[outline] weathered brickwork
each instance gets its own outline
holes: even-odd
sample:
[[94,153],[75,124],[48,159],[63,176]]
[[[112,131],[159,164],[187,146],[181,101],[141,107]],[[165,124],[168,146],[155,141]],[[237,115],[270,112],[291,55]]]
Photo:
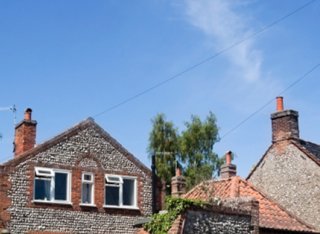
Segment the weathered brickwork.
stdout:
[[[120,150],[108,141],[101,129],[94,124],[90,123],[91,119],[88,123],[84,124],[76,134],[66,135],[64,139],[59,141],[55,145],[42,146],[42,150],[36,151],[35,155],[5,168],[11,185],[8,191],[8,198],[12,205],[6,210],[10,216],[10,220],[5,227],[9,229],[11,234],[36,233],[135,233],[136,229],[133,228],[133,224],[139,217],[151,214],[151,178],[150,173],[140,166],[133,160],[129,159],[126,154],[129,154],[124,149]],[[67,169],[71,171],[72,179],[71,204],[61,204],[33,203],[34,166],[54,168]],[[104,177],[105,173],[135,176],[137,179],[137,185],[138,210],[104,208]],[[81,172],[92,172],[95,176],[95,207],[85,207],[80,205],[81,197]]]
[[184,227],[184,234],[207,234],[214,233],[237,234],[250,234],[252,230],[251,229],[251,217],[246,215],[234,215],[218,213],[211,212],[205,211],[193,211],[191,210],[186,213],[186,217]]
[[271,115],[272,123],[272,142],[274,142],[291,139],[299,139],[299,137],[298,112],[297,112],[293,110],[287,110],[283,111],[277,112]]
[[7,209],[11,204],[11,200],[7,195],[9,188],[10,190],[11,184],[9,181],[8,174],[7,176],[4,172],[3,174],[3,169],[4,168],[0,167],[0,229],[4,227],[6,223],[10,220],[10,215],[7,210]]
[[33,148],[36,142],[35,143],[36,137],[36,128],[37,122],[33,120],[31,120],[31,115],[32,111],[29,107],[25,112],[25,119],[16,125],[15,130],[14,151],[15,155],[17,156],[24,152]]
[[254,172],[249,176],[249,181],[288,210],[304,221],[316,227],[320,230],[320,205],[319,201],[320,197],[320,173],[319,166],[292,143],[288,144],[282,143],[284,144],[274,144],[269,150]]

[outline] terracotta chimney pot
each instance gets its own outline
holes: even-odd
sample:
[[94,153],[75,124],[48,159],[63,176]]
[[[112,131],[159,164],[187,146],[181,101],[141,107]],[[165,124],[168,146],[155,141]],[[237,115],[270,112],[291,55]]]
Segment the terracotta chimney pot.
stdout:
[[230,165],[232,160],[232,152],[230,151],[229,150],[226,154],[226,165]]
[[181,170],[178,166],[176,169],[176,176],[181,176]]
[[31,108],[27,108],[25,111],[24,115],[24,119],[28,121],[32,120],[31,119],[32,109]]
[[228,151],[225,156],[226,160],[225,164],[222,165],[220,169],[220,175],[221,179],[228,179],[234,176],[236,176],[236,165],[232,164],[231,165],[232,157],[232,151]]
[[283,101],[283,97],[279,96],[277,98],[276,96],[277,104],[276,110],[279,111],[283,111],[284,109]]

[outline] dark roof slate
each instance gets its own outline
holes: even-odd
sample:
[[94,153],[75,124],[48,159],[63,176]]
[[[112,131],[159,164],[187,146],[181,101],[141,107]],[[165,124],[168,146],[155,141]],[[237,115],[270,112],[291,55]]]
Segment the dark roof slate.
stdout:
[[304,148],[317,158],[319,161],[320,159],[320,145],[307,141],[300,139],[298,142],[298,144]]

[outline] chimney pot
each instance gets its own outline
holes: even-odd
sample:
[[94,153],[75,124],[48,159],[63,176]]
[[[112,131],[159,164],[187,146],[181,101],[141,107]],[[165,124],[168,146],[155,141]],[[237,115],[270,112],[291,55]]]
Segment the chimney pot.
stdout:
[[277,104],[276,110],[279,111],[283,111],[284,109],[283,101],[283,97],[279,96],[277,98],[276,96]]
[[24,119],[30,121],[31,119],[32,109],[30,108],[28,108],[25,110]]
[[221,166],[220,171],[220,175],[221,179],[228,179],[234,176],[236,176],[236,165],[232,164],[231,165],[232,157],[232,151],[228,151],[225,156],[226,158],[226,163]]
[[178,166],[176,169],[176,176],[181,176],[181,170]]
[[228,151],[226,154],[226,165],[230,165],[232,160],[232,151]]

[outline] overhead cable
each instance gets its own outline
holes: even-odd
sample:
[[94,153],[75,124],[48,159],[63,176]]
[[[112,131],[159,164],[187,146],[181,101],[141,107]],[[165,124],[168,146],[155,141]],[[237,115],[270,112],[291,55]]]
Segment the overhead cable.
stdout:
[[95,118],[113,110],[131,101],[136,99],[141,96],[152,91],[152,90],[156,89],[177,78],[191,71],[208,62],[213,60],[217,57],[223,54],[237,46],[258,35],[266,31],[276,25],[307,7],[316,1],[317,0],[311,0],[292,11],[281,17],[275,20],[269,24],[263,27],[259,30],[240,40],[222,49],[213,55],[204,59],[201,61],[168,78],[159,82],[152,86],[140,92],[121,101],[94,115],[93,114],[93,118]]

